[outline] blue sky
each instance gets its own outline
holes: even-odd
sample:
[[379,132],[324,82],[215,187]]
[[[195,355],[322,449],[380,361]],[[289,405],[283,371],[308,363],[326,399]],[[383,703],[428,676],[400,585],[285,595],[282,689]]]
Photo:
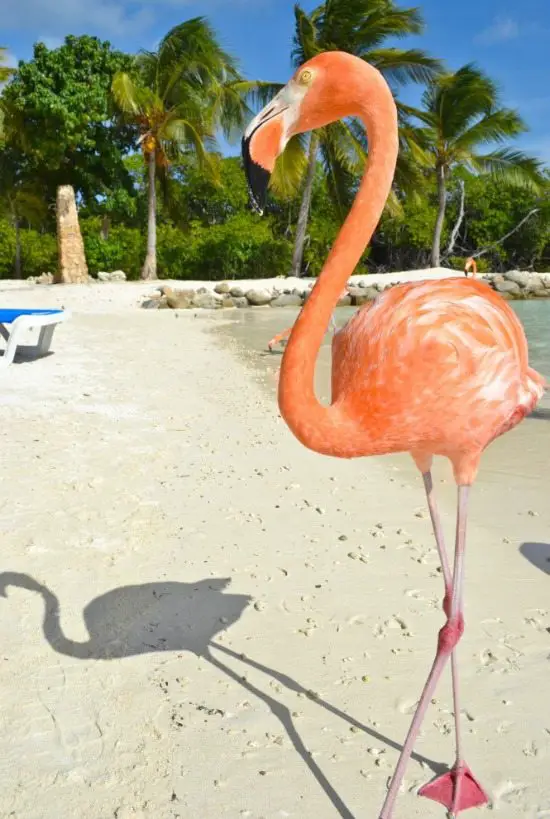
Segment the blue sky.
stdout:
[[[130,51],[154,47],[159,38],[173,25],[190,17],[202,14],[209,17],[225,46],[240,59],[242,70],[250,77],[286,82],[291,70],[289,55],[293,24],[293,0],[127,0],[2,0],[0,44],[8,47],[12,61],[31,57],[33,42],[40,40],[53,47],[61,42],[65,34],[91,33],[109,40],[117,47]],[[476,61],[496,79],[502,89],[504,104],[518,108],[531,130],[518,141],[522,148],[536,154],[550,164],[550,93],[547,64],[550,41],[550,0],[459,0],[399,0],[402,6],[419,5],[426,21],[426,34],[403,41],[411,46],[420,47],[445,60],[450,68],[455,69],[469,61]],[[303,0],[302,4],[307,12],[318,5],[319,0]],[[418,98],[412,89],[402,95],[407,102],[416,102]]]

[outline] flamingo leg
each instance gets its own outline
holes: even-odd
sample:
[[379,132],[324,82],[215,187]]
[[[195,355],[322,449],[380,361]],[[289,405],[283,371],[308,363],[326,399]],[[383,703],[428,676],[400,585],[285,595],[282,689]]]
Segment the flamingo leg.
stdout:
[[[452,575],[449,562],[438,508],[436,503],[431,472],[425,472],[423,476],[428,505],[438,552],[441,563],[445,590],[443,609],[446,615],[450,617],[450,606],[452,590]],[[455,721],[456,755],[457,760],[462,758],[462,748],[459,699],[460,701],[457,651],[452,651],[451,658],[452,684]]]
[[[404,776],[405,770],[430,702],[445,666],[462,635],[464,627],[463,609],[464,559],[467,513],[469,486],[459,486],[455,556],[451,595],[447,615],[447,621],[439,632],[437,652],[407,736],[393,777],[380,814],[379,819],[391,819],[395,802]],[[422,788],[420,794],[446,805],[453,816],[460,811],[486,802],[487,798],[460,756],[452,770]],[[458,701],[455,701],[455,720],[459,719],[460,713]],[[433,504],[433,493],[431,499]]]

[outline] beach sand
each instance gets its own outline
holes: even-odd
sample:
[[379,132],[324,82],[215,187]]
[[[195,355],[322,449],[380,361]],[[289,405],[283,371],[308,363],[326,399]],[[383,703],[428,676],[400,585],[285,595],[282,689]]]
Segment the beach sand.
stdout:
[[[142,284],[56,287],[13,286],[1,293],[4,306],[65,306],[73,311],[71,320],[56,330],[51,357],[14,365],[0,375],[2,454],[0,613],[0,815],[20,819],[120,819],[375,818],[432,657],[441,623],[442,583],[420,480],[405,455],[348,462],[322,458],[301,447],[278,416],[275,393],[278,357],[264,353],[268,337],[291,322],[292,312],[257,309],[236,314],[136,310],[152,287]],[[550,816],[548,665],[550,657],[550,513],[547,500],[550,423],[542,412],[490,447],[472,498],[467,562],[466,631],[460,649],[466,758],[492,797],[492,811],[502,819],[541,819]],[[413,795],[416,788],[453,759],[451,694],[447,673],[429,712],[394,819],[443,819],[444,808]],[[452,536],[454,490],[446,464],[436,467],[445,528]],[[325,388],[326,352],[319,373],[321,394]]]

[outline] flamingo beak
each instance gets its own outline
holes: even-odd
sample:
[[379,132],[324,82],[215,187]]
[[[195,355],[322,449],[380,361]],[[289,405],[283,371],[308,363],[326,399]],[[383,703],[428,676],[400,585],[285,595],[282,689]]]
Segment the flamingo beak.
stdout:
[[289,127],[294,116],[289,116],[293,107],[287,85],[252,121],[245,132],[242,141],[242,156],[252,205],[261,215],[264,209],[270,177],[273,171],[277,157],[282,153],[290,137]]

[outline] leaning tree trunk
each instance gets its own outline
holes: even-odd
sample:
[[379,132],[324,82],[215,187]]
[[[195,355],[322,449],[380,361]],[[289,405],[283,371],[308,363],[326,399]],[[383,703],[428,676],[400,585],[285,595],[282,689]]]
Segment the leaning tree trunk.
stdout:
[[15,247],[15,269],[14,271],[16,279],[21,279],[22,275],[21,264],[21,233],[19,219],[16,217],[14,221],[15,237],[16,244]]
[[308,155],[308,164],[304,189],[297,224],[292,263],[292,275],[296,277],[301,277],[305,241],[316,169],[317,157],[319,142],[319,136],[313,133],[310,139]]
[[84,283],[88,281],[88,271],[79,223],[74,190],[72,186],[67,185],[58,187],[56,203],[58,252],[59,257],[58,270],[54,278],[55,283]]
[[157,250],[156,252],[157,240],[156,207],[156,153],[153,149],[148,155],[148,221],[147,244],[147,251],[146,258],[141,273],[142,280],[152,280],[157,279]]
[[431,257],[431,267],[440,267],[440,262],[441,240],[445,217],[446,205],[446,189],[445,168],[441,165],[437,170],[438,207],[438,212],[433,237]]

